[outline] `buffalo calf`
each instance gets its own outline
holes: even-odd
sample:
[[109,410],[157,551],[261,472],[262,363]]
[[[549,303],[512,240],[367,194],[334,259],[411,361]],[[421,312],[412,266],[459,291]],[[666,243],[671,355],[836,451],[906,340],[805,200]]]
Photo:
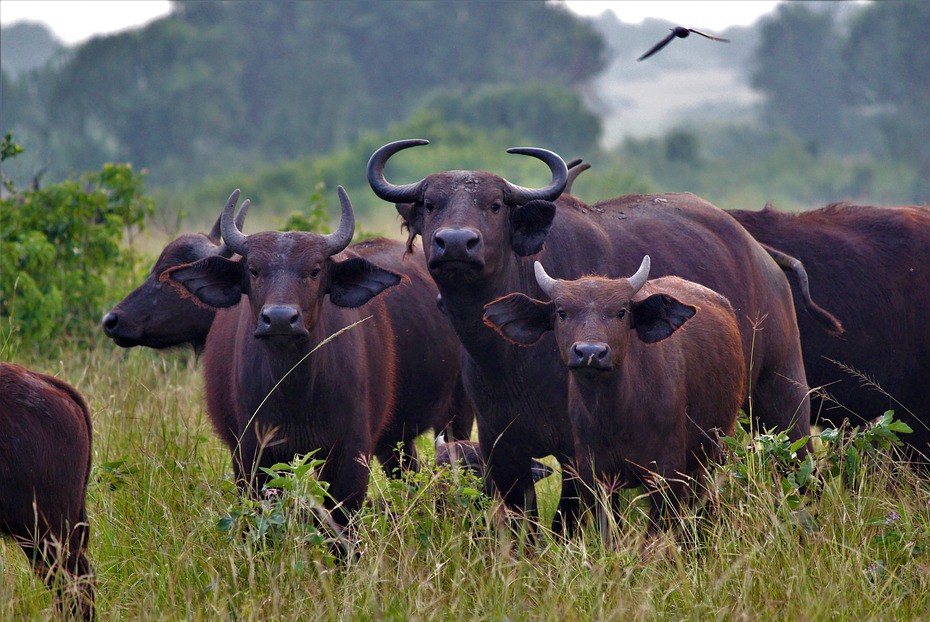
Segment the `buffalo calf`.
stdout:
[[[458,441],[446,442],[443,435],[438,435],[435,440],[435,465],[440,466],[457,466],[473,474],[482,479],[486,476],[486,464],[482,456],[479,443],[472,441]],[[532,459],[531,469],[534,483],[554,474],[554,470],[545,464]]]
[[91,461],[91,425],[88,409],[81,395],[69,385],[53,377],[33,372],[18,365],[0,363],[0,533],[12,536],[32,562],[36,573],[58,592],[60,608],[70,608],[72,615],[86,619],[93,619],[93,573],[85,554],[89,532],[85,506],[85,496]]
[[708,462],[720,458],[719,433],[731,434],[745,391],[746,372],[737,320],[728,299],[707,288],[674,276],[648,281],[650,262],[648,255],[632,278],[610,279],[592,276],[569,282],[550,278],[538,261],[535,265],[537,283],[552,302],[542,302],[516,292],[486,305],[485,321],[503,337],[522,346],[536,343],[546,331],[553,330],[560,356],[569,369],[569,410],[583,500],[589,508],[593,505],[596,480],[627,486],[643,485],[650,493],[650,534],[667,527],[680,501],[694,499],[690,492],[702,490]]

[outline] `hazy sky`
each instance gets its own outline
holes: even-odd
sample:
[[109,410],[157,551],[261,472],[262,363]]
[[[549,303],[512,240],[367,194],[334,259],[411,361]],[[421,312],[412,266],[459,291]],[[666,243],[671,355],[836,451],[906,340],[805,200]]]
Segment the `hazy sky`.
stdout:
[[[110,33],[140,25],[167,14],[171,4],[166,0],[110,0],[106,1],[0,0],[0,23],[7,25],[20,21],[37,21],[46,23],[60,39],[69,44],[83,41],[96,34]],[[570,0],[566,3],[575,12],[587,15],[596,15],[611,8],[623,22],[637,23],[648,17],[658,17],[689,27],[721,30],[731,25],[746,25],[773,9],[778,1],[654,1]]]

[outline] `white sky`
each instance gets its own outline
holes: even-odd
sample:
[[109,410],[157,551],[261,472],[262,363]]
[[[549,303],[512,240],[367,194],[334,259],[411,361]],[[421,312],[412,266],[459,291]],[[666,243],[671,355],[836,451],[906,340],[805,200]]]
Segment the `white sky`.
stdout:
[[[110,33],[141,25],[169,13],[171,4],[166,0],[111,0],[107,1],[43,0],[0,0],[0,23],[7,25],[20,21],[37,21],[46,23],[60,39],[69,44],[81,42],[97,34]],[[667,1],[567,0],[570,10],[585,15],[596,15],[611,8],[623,22],[638,23],[647,17],[662,18],[687,27],[721,30],[731,25],[746,25],[774,8],[778,1]]]

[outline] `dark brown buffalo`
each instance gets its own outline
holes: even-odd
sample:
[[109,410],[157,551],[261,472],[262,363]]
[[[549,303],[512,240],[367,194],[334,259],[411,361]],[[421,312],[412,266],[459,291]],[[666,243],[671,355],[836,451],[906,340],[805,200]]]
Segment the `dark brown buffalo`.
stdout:
[[[720,292],[730,300],[739,319],[751,395],[743,405],[766,426],[786,429],[793,440],[809,434],[809,403],[790,288],[784,275],[762,247],[729,215],[692,194],[630,195],[589,206],[563,193],[568,169],[560,157],[543,149],[517,149],[510,152],[536,156],[549,165],[553,180],[543,189],[522,188],[488,172],[446,171],[400,187],[387,183],[382,172],[387,159],[399,150],[428,143],[419,139],[394,142],[379,149],[369,161],[368,180],[378,197],[398,204],[409,231],[408,247],[421,234],[427,265],[440,290],[445,309],[463,345],[463,374],[467,390],[477,410],[479,440],[493,479],[509,505],[535,515],[535,497],[529,459],[552,454],[562,465],[572,465],[574,445],[566,410],[568,380],[553,337],[545,337],[534,347],[520,348],[502,340],[482,322],[484,305],[511,292],[523,292],[537,299],[543,296],[532,274],[532,256],[537,256],[550,274],[567,279],[595,273],[613,277],[632,273],[647,250],[652,253],[656,275],[678,275]],[[578,501],[574,483],[565,477],[555,528],[577,517]]]
[[[219,427],[232,417],[239,432],[238,446],[232,450],[237,479],[259,490],[268,478],[259,468],[291,460],[295,455],[315,451],[325,462],[319,477],[330,484],[329,491],[335,503],[327,502],[337,523],[343,525],[364,500],[368,479],[367,459],[372,455],[393,410],[397,368],[392,329],[383,300],[376,295],[401,281],[401,275],[380,268],[360,257],[336,258],[348,245],[354,232],[354,215],[348,198],[340,186],[341,222],[334,234],[322,235],[304,232],[242,234],[231,218],[239,192],[233,192],[222,213],[222,237],[227,246],[242,257],[237,261],[215,256],[168,270],[161,278],[176,284],[208,306],[220,309],[207,339],[204,362],[207,395],[229,393],[233,410],[231,414],[208,411]],[[322,345],[323,340],[358,322],[363,322]],[[249,303],[238,304],[243,293]]]
[[673,276],[648,281],[650,262],[647,255],[638,271],[629,279],[584,278],[574,281],[552,280],[538,262],[534,265],[539,286],[551,301],[546,303],[516,292],[487,305],[484,320],[510,342],[526,346],[536,343],[548,330],[553,330],[562,361],[570,368],[568,408],[574,437],[576,462],[586,507],[594,508],[596,482],[645,487],[650,494],[650,533],[668,525],[681,501],[694,498],[703,491],[708,462],[721,458],[719,435],[732,435],[737,415],[745,394],[746,371],[738,322],[729,301],[706,287]]
[[[834,316],[825,310],[812,300],[810,292],[808,275],[802,262],[795,257],[766,245],[763,240],[756,239],[787,275],[792,275],[796,282],[793,292],[797,309],[803,307],[817,323],[821,325],[821,329],[835,336],[841,335],[843,331],[842,323]],[[580,158],[568,163],[568,181],[562,194],[571,194],[571,187],[579,174],[591,168],[590,164],[584,162]],[[802,332],[802,348],[804,338]]]
[[12,536],[33,563],[36,574],[57,591],[60,609],[69,608],[72,615],[88,620],[94,617],[93,571],[84,553],[90,536],[85,507],[85,496],[91,464],[91,421],[85,401],[75,389],[58,379],[10,363],[0,363],[0,533]]
[[930,454],[930,292],[930,209],[923,207],[875,207],[835,204],[816,210],[791,215],[767,207],[760,211],[733,210],[729,213],[759,241],[800,259],[806,267],[810,282],[823,306],[841,320],[846,333],[835,337],[818,330],[813,317],[799,306],[797,313],[809,384],[821,387],[831,398],[823,401],[820,417],[837,423],[846,418],[871,419],[891,408],[915,430],[902,439],[926,454]]
[[[416,464],[415,437],[431,428],[438,432],[444,430],[454,438],[469,438],[475,417],[460,380],[460,346],[448,322],[432,305],[439,292],[420,261],[405,256],[403,243],[383,239],[372,239],[352,245],[349,250],[375,264],[403,275],[410,280],[406,287],[389,290],[385,299],[395,336],[395,350],[399,358],[395,411],[384,434],[386,443],[403,442],[409,464]],[[141,346],[163,348],[191,344],[197,352],[202,351],[215,315],[215,310],[196,303],[160,281],[158,277],[168,269],[214,256],[231,258],[233,254],[222,242],[219,217],[210,234],[185,234],[170,243],[162,252],[146,281],[113,308],[103,319],[103,330],[121,347]],[[230,448],[237,444],[238,430],[234,417],[213,418],[219,435]],[[208,395],[208,410],[218,413],[231,413],[228,393]],[[235,219],[240,230],[249,205],[246,200]],[[382,465],[392,475],[400,456]]]
[[[144,282],[109,311],[102,320],[102,329],[118,346],[126,348],[141,346],[160,349],[190,344],[198,354],[202,351],[215,314],[215,310],[196,304],[193,300],[181,296],[172,288],[159,280],[160,275],[167,269],[214,256],[231,258],[234,254],[221,240],[220,219],[218,217],[209,234],[195,233],[182,235],[168,244],[161,253]],[[246,200],[236,216],[237,225],[241,230],[250,204]]]

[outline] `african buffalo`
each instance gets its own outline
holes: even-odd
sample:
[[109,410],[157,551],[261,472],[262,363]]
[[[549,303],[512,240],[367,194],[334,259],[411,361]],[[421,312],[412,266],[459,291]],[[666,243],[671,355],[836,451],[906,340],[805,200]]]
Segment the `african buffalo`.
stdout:
[[553,330],[561,358],[570,370],[568,407],[575,444],[575,458],[585,506],[594,508],[596,480],[648,488],[651,508],[649,534],[667,527],[680,502],[703,492],[708,463],[721,457],[719,435],[732,435],[737,415],[745,394],[746,371],[738,322],[728,300],[707,288],[674,276],[649,281],[650,259],[647,254],[637,272],[629,279],[584,278],[574,281],[552,280],[539,262],[534,263],[538,285],[551,301],[546,303],[516,292],[486,305],[485,322],[510,342],[525,346],[534,344],[548,331]]
[[[212,256],[231,258],[234,253],[221,241],[220,218],[218,217],[209,234],[195,233],[182,235],[168,244],[162,251],[145,281],[109,311],[102,320],[102,329],[117,345],[124,348],[143,346],[158,349],[174,347],[189,343],[198,354],[202,351],[215,314],[214,310],[196,304],[190,299],[179,296],[176,291],[159,280],[160,275],[169,268],[190,263]],[[245,201],[236,216],[237,225],[241,230],[250,204]]]
[[[469,438],[475,417],[460,380],[459,343],[447,320],[433,308],[431,301],[439,292],[420,261],[406,260],[403,243],[382,239],[372,239],[352,245],[349,250],[377,265],[402,274],[410,280],[405,287],[389,291],[385,300],[395,335],[395,351],[399,357],[395,409],[384,435],[385,443],[403,442],[408,465],[416,465],[415,437],[429,429],[450,433],[453,438]],[[115,306],[103,319],[103,330],[120,347],[145,346],[155,348],[166,348],[190,343],[198,353],[202,351],[216,312],[179,293],[158,279],[167,269],[213,256],[232,257],[233,253],[222,243],[219,216],[210,234],[185,234],[168,244],[162,252],[146,281]],[[218,433],[230,449],[237,445],[238,427],[234,417],[228,415],[212,419]],[[231,413],[227,392],[208,393],[208,411],[216,413]],[[241,230],[249,204],[246,200],[236,217],[237,227]],[[392,475],[401,455],[381,465]]]
[[74,388],[56,378],[31,371],[19,365],[0,363],[0,533],[12,536],[32,562],[36,573],[58,592],[59,609],[69,608],[72,615],[88,620],[94,617],[94,584],[93,572],[85,553],[89,538],[89,527],[85,507],[86,490],[91,464],[91,428],[90,415],[84,399]]
[[[432,174],[417,182],[395,187],[384,179],[383,168],[390,156],[403,149],[428,143],[423,140],[402,140],[383,146],[372,155],[368,167],[368,181],[378,197],[397,204],[409,231],[408,248],[412,250],[416,235],[423,236],[426,263],[440,291],[445,309],[463,345],[463,371],[466,388],[476,408],[480,444],[495,483],[509,505],[535,515],[535,497],[529,459],[552,454],[563,465],[573,464],[574,444],[566,411],[568,380],[553,337],[544,337],[537,346],[521,348],[503,341],[482,321],[484,305],[510,292],[522,292],[538,299],[543,295],[533,277],[531,256],[537,256],[550,273],[565,279],[596,273],[611,277],[632,273],[647,250],[652,254],[657,275],[673,274],[698,282],[728,297],[739,320],[750,391],[743,406],[766,426],[786,429],[793,440],[809,434],[809,403],[790,288],[784,275],[763,248],[728,214],[691,194],[630,195],[590,205],[562,194],[568,173],[560,156],[542,149],[513,149],[509,152],[537,157],[549,166],[553,179],[544,189],[525,189],[487,172],[453,171]],[[577,518],[578,500],[574,484],[566,476],[554,527],[558,529]]]
[[[457,466],[484,480],[486,476],[485,462],[478,443],[474,441],[446,441],[441,433],[435,440],[435,465],[440,466]],[[532,467],[533,482],[536,482],[553,474],[554,470],[546,464],[533,460]]]
[[[238,262],[216,256],[167,270],[162,276],[210,307],[220,309],[208,337],[204,354],[206,393],[229,392],[240,439],[232,457],[238,481],[258,491],[268,477],[259,469],[294,456],[316,450],[325,461],[319,477],[329,483],[333,501],[326,502],[337,524],[343,525],[364,500],[368,479],[367,459],[372,455],[393,410],[396,376],[393,332],[383,300],[376,295],[401,282],[401,275],[383,269],[358,256],[335,257],[349,245],[354,231],[354,213],[343,188],[338,188],[342,218],[336,232],[326,235],[303,232],[242,234],[231,218],[240,191],[233,192],[222,213],[222,237],[227,246],[242,257]],[[358,322],[364,322],[335,337],[332,343],[322,344],[325,339]],[[210,411],[211,418],[230,416]],[[238,303],[244,293],[249,302]]]
[[851,415],[855,420],[871,419],[890,408],[915,431],[902,439],[926,455],[930,455],[930,258],[930,210],[926,207],[872,207],[835,203],[820,209],[791,215],[767,207],[760,211],[730,210],[730,214],[760,242],[801,259],[825,308],[841,319],[846,333],[838,337],[825,334],[815,326],[815,319],[799,307],[797,313],[808,380],[831,397],[822,404],[821,418],[837,423]]

